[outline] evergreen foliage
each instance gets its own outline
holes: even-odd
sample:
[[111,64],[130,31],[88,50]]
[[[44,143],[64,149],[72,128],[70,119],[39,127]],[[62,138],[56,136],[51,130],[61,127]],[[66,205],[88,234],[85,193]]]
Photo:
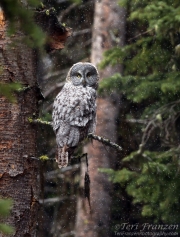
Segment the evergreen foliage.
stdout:
[[[8,216],[10,214],[10,210],[12,205],[12,200],[8,199],[6,200],[0,199],[0,218],[4,218]],[[0,232],[6,234],[12,234],[14,231],[14,229],[10,226],[3,223],[0,223]]]
[[6,97],[10,102],[16,102],[16,100],[13,94],[13,92],[17,92],[17,91],[21,90],[22,87],[20,83],[10,83],[6,84],[4,83],[0,83],[0,95],[2,95]]
[[25,37],[25,41],[32,47],[39,47],[43,45],[45,41],[45,36],[41,29],[37,25],[34,21],[34,15],[36,7],[40,6],[41,2],[40,0],[29,0],[25,1],[26,3],[22,4],[22,2],[18,0],[1,0],[0,6],[1,6],[4,12],[6,19],[8,19],[9,23],[9,25],[8,29],[10,34],[14,34],[17,29],[18,24],[19,26],[21,31],[23,31],[27,37]]
[[[105,67],[109,64],[115,65],[121,63],[124,67],[124,75],[116,74],[102,81],[99,89],[101,93],[115,90],[119,93],[123,94],[128,100],[144,108],[135,117],[136,120],[143,120],[144,125],[140,126],[135,124],[134,130],[138,128],[138,134],[141,134],[141,139],[135,138],[139,143],[139,150],[132,152],[123,159],[122,164],[122,169],[117,171],[111,170],[102,170],[109,174],[111,180],[115,183],[120,183],[121,185],[133,199],[133,203],[139,203],[142,208],[141,213],[143,217],[150,218],[153,222],[176,223],[180,222],[180,208],[179,204],[180,198],[180,175],[179,170],[180,166],[179,159],[179,132],[180,122],[179,118],[180,74],[180,33],[179,29],[180,19],[180,10],[179,1],[165,0],[161,1],[153,0],[149,1],[145,0],[124,0],[123,3],[127,10],[129,15],[128,20],[129,33],[126,46],[122,48],[114,48],[106,52],[101,67]],[[126,119],[132,118],[133,115],[130,110],[126,115]]]

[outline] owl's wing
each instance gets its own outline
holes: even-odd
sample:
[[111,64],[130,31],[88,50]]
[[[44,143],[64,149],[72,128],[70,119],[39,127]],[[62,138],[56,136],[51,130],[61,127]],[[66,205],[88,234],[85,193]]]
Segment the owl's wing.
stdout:
[[76,87],[74,86],[70,83],[66,83],[61,92],[59,93],[54,102],[53,111],[53,129],[56,130],[60,127],[62,123],[66,123],[66,125],[82,127],[86,126],[89,121],[94,120],[96,112],[96,104],[95,106],[96,92],[92,93],[92,89],[86,90],[81,87]]
[[77,99],[74,99],[74,92],[71,88],[70,83],[66,83],[59,94],[57,96],[54,101],[53,108],[52,118],[53,120],[53,128],[55,132],[62,124],[63,123],[67,123],[67,125],[69,124],[67,119],[65,118],[70,116],[70,113],[74,107],[75,106],[77,105],[78,101]]
[[91,133],[93,133],[91,134],[95,133],[96,127],[96,112],[92,120],[90,121],[88,130],[88,134]]

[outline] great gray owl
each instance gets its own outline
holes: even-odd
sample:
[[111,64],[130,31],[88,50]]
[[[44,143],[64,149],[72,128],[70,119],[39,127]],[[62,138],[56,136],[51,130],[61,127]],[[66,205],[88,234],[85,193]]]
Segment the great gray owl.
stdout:
[[88,133],[94,133],[96,125],[96,103],[97,91],[99,76],[98,72],[95,66],[90,63],[84,63],[80,62],[73,65],[70,69],[67,76],[65,85],[55,99],[53,107],[53,111],[52,115],[53,121],[53,128],[56,134],[57,150],[56,160],[58,164],[59,168],[66,167],[75,149],[82,140],[87,137]]

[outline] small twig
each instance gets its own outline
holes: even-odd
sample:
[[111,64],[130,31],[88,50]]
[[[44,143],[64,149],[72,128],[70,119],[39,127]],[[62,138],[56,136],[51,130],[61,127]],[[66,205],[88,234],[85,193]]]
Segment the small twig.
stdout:
[[138,119],[126,119],[125,121],[129,123],[134,123],[143,124],[147,124],[148,122],[148,120]]
[[39,203],[45,205],[43,204],[48,205],[54,205],[54,203],[61,202],[62,202],[68,199],[68,200],[71,199],[73,200],[74,199],[73,195],[72,197],[67,196],[63,196],[61,197],[49,198],[42,200],[40,198]]
[[88,134],[88,138],[90,138],[98,141],[102,143],[115,149],[119,151],[122,151],[122,147],[121,147],[115,143],[111,142],[109,139],[105,139],[105,138],[89,133],[91,134]]
[[[75,171],[79,169],[80,167],[80,165],[78,164],[74,164],[76,165],[70,165],[66,167],[64,167],[61,169],[54,170],[52,171],[46,172],[45,176],[46,180],[50,180],[55,178],[57,177],[61,177],[59,178],[63,177],[63,173],[65,173],[69,171]],[[55,161],[55,158],[52,160]]]
[[73,32],[72,36],[73,35],[74,37],[80,35],[84,34],[82,35],[89,33],[91,33],[92,30],[88,28],[89,29],[85,29],[74,32]]
[[90,193],[90,177],[88,173],[89,172],[85,172],[84,183],[84,197],[87,198],[89,204],[90,212],[91,214],[91,208]]
[[150,29],[152,30],[148,30],[139,34],[134,37],[131,38],[127,41],[130,41],[134,39],[138,38],[138,37],[153,31],[155,29]]
[[58,19],[61,23],[63,19],[66,15],[68,15],[71,10],[75,8],[78,4],[76,3],[71,4],[66,10],[64,10],[58,18]]
[[82,155],[78,156],[72,156],[71,159],[77,159],[81,160],[83,157],[87,157],[87,153],[83,153]]
[[92,43],[92,39],[91,38],[85,42],[82,47],[85,47]]
[[71,232],[67,232],[63,234],[61,234],[61,237],[64,237],[75,236],[75,231],[69,231]]

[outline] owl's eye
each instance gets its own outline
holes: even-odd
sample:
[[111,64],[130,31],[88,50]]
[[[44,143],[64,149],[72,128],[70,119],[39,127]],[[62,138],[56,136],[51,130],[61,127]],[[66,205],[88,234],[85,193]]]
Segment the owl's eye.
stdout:
[[86,76],[89,78],[91,75],[92,74],[88,72]]
[[79,72],[76,76],[79,78],[81,78],[82,77],[80,73]]

